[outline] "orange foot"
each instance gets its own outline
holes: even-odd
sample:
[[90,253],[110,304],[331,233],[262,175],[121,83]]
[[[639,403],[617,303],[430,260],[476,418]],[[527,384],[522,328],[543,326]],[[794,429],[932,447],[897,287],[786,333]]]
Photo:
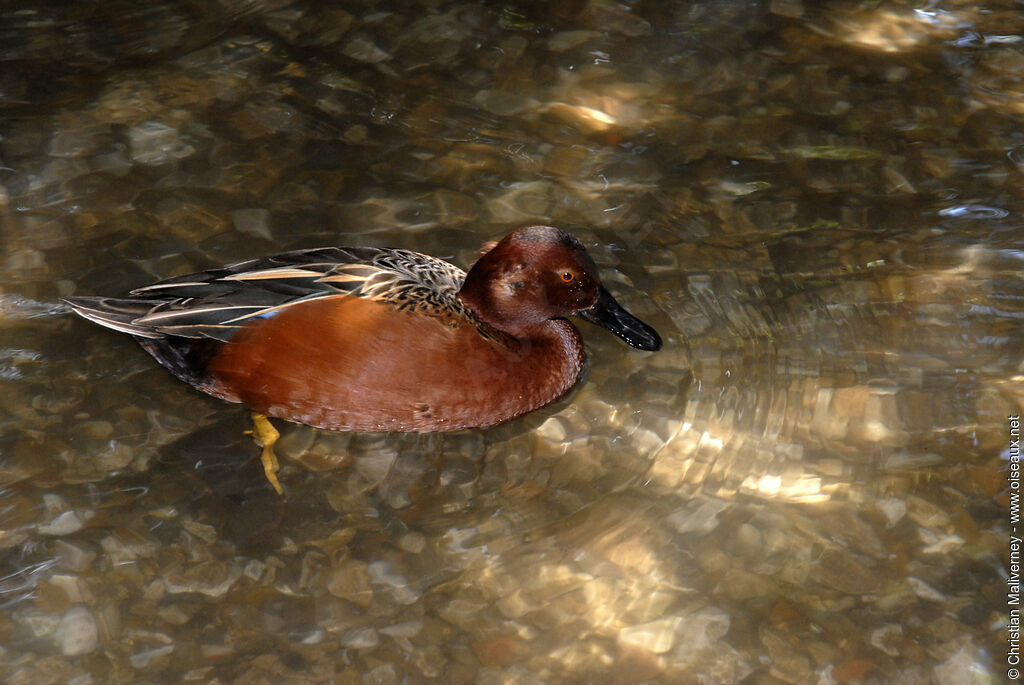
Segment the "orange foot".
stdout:
[[273,450],[273,446],[280,437],[279,433],[264,415],[255,412],[251,414],[253,422],[254,429],[245,433],[253,436],[255,443],[262,447],[261,461],[263,465],[266,478],[279,495],[283,495],[283,489],[277,477],[277,473],[280,467],[276,456]]

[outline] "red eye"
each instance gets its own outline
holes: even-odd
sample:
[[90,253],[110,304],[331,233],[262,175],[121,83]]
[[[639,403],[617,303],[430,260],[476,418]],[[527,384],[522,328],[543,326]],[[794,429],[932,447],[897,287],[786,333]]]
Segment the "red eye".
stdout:
[[569,271],[565,271],[560,274],[561,280],[566,283],[571,283],[576,279],[575,274]]

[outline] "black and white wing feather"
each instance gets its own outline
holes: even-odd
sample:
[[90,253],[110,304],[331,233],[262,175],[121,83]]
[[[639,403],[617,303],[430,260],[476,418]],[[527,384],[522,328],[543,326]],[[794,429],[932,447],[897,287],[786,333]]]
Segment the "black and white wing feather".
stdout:
[[98,324],[142,338],[158,339],[170,336],[213,339],[227,341],[240,326],[254,319],[271,317],[283,309],[316,299],[340,296],[354,296],[386,302],[401,310],[410,310],[449,320],[459,317],[474,318],[456,295],[466,276],[464,271],[440,259],[405,250],[363,247],[349,248],[332,247],[295,251],[239,263],[222,268],[170,279],[134,290],[126,298],[78,297],[67,300],[76,313]]

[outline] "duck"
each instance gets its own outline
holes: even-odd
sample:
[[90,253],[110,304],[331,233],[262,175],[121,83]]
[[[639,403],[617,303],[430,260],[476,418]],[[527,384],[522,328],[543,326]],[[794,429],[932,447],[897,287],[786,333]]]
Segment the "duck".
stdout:
[[125,297],[79,296],[65,299],[73,312],[96,324],[131,336],[169,373],[207,395],[249,407],[267,481],[282,495],[273,445],[279,436],[269,417],[335,431],[384,432],[436,432],[488,427],[507,422],[558,400],[580,381],[586,359],[581,334],[567,317],[574,316],[607,329],[635,349],[657,352],[663,344],[656,330],[628,312],[602,284],[594,261],[578,238],[556,227],[536,225],[521,228],[486,246],[467,272],[442,259],[400,248],[330,247],[292,251],[168,279],[133,290]]

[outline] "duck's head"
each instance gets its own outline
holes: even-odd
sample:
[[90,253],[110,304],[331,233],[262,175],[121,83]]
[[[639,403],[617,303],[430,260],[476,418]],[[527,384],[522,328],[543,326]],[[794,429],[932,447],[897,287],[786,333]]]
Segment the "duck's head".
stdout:
[[651,351],[659,350],[663,342],[655,330],[626,311],[601,284],[596,265],[579,240],[561,230],[546,226],[529,226],[512,232],[497,243],[478,260],[469,271],[459,294],[463,301],[481,318],[496,327],[514,334],[548,320],[576,315],[606,328],[635,348]]

